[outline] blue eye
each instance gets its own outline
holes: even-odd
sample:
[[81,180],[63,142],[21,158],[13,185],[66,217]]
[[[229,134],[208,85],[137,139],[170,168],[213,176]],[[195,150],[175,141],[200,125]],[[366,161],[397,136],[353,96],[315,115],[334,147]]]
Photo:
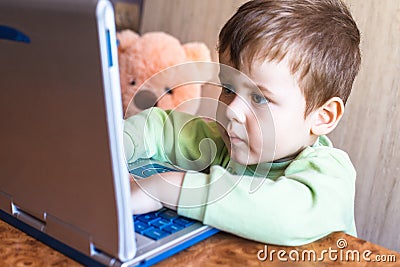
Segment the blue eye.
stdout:
[[257,104],[264,104],[269,103],[269,100],[262,95],[258,94],[252,94],[251,97],[253,102]]

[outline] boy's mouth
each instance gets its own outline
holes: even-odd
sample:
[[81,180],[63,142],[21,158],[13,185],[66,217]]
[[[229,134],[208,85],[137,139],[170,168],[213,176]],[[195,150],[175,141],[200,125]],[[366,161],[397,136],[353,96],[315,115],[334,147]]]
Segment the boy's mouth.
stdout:
[[229,138],[231,143],[233,144],[244,143],[245,141],[235,133],[233,132],[228,132],[227,134]]
[[230,139],[231,144],[236,144],[243,143],[243,140],[242,140],[238,138],[233,137],[231,138]]

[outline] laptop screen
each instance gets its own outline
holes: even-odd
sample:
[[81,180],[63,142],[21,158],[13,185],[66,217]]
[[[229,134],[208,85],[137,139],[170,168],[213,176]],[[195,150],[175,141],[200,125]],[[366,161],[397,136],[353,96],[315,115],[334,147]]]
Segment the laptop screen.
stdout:
[[1,84],[0,97],[0,119],[2,126],[0,133],[0,159],[2,172],[0,176],[0,208],[23,219],[35,220],[37,228],[75,248],[89,255],[95,253],[95,248],[123,260],[133,258],[134,252],[133,224],[130,214],[128,174],[123,156],[122,131],[123,118],[120,98],[114,16],[111,4],[106,0],[94,1],[71,0],[67,1],[40,1],[2,0],[0,4],[0,57],[2,61],[0,65]]

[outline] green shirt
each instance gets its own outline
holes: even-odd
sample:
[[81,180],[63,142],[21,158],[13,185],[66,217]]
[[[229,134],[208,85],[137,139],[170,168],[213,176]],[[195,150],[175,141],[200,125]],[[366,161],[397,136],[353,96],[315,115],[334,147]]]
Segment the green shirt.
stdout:
[[133,162],[140,158],[149,158],[172,163],[189,170],[185,175],[179,199],[178,213],[225,231],[250,239],[271,244],[296,246],[312,242],[336,231],[342,231],[355,236],[356,232],[354,217],[354,202],[356,173],[347,153],[333,147],[327,136],[320,136],[314,145],[306,148],[290,161],[275,163],[261,163],[257,165],[244,166],[230,160],[227,149],[217,129],[217,124],[184,113],[165,111],[154,107],[125,120],[124,139],[125,152],[128,163]]

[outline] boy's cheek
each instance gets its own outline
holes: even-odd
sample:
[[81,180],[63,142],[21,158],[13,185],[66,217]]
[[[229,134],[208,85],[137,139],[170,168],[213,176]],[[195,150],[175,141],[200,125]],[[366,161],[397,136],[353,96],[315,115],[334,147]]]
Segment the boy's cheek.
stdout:
[[216,115],[216,119],[219,124],[227,125],[226,124],[227,119],[226,116],[226,107],[222,106],[223,104],[222,105],[219,101],[217,108]]
[[218,99],[218,101],[216,111],[216,121],[220,124],[226,125],[226,119],[227,121],[226,114],[227,105],[224,103],[220,101],[222,100]]
[[230,147],[230,143],[228,135],[224,127],[225,126],[222,126],[219,122],[218,125],[218,130],[225,144],[228,148]]

